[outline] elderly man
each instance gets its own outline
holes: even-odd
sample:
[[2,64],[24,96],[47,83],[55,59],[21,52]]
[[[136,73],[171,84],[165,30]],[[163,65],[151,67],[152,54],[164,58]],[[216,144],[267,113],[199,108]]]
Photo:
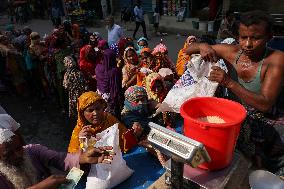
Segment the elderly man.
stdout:
[[119,39],[123,37],[123,30],[119,25],[115,24],[114,23],[114,18],[112,16],[108,16],[110,17],[106,18],[106,26],[108,33],[108,45],[111,46],[111,45],[116,43],[120,40]]
[[74,153],[76,154],[61,153],[51,150],[41,145],[37,144],[24,145],[24,143],[21,136],[12,131],[18,127],[9,125],[9,123],[13,124],[17,123],[10,117],[6,115],[5,119],[0,118],[0,189],[22,189],[26,188],[31,189],[55,189],[61,184],[68,183],[68,180],[63,175],[54,175],[50,176],[50,168],[53,167],[63,171],[67,171],[73,167],[81,168],[82,169],[87,168],[87,164],[106,163],[110,163],[109,160],[113,157],[104,155],[106,150],[111,150],[113,147],[103,147],[99,149],[95,148],[90,149],[84,153]]

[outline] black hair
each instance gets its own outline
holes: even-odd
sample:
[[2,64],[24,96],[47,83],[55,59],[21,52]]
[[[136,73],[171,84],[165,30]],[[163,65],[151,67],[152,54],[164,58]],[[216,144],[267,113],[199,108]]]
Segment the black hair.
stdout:
[[265,12],[264,11],[256,10],[255,11],[251,11],[243,13],[240,18],[240,24],[242,24],[246,26],[250,26],[256,24],[256,25],[261,23],[265,23],[266,25],[266,30],[268,33],[272,33],[273,27],[273,18]]

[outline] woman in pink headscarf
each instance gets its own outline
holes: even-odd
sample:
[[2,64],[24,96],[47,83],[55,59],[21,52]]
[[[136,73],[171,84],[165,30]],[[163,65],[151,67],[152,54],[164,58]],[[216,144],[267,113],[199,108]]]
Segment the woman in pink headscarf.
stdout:
[[176,70],[179,77],[183,74],[186,69],[187,64],[190,59],[190,56],[185,53],[184,52],[185,49],[187,49],[189,45],[197,40],[195,36],[189,36],[186,40],[182,49],[181,48],[178,54],[176,66]]
[[155,72],[160,72],[158,71],[162,68],[168,68],[172,70],[175,76],[176,74],[176,72],[175,67],[173,63],[169,58],[168,55],[168,51],[166,46],[161,42],[153,49],[152,53],[154,57],[154,61],[150,69]]

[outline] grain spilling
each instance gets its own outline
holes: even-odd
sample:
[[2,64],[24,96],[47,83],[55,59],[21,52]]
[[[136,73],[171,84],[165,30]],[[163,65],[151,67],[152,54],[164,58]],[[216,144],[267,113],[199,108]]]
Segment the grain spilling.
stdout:
[[218,116],[205,116],[207,117],[203,117],[197,118],[199,121],[211,123],[225,123],[225,121],[221,118]]

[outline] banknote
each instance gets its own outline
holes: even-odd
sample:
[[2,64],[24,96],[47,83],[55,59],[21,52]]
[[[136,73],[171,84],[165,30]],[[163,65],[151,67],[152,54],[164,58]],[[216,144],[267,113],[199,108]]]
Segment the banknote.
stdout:
[[73,167],[69,172],[67,176],[66,177],[69,181],[70,179],[70,183],[66,184],[62,184],[59,188],[60,189],[74,189],[75,187],[78,183],[84,172],[84,171],[81,170],[75,167]]

